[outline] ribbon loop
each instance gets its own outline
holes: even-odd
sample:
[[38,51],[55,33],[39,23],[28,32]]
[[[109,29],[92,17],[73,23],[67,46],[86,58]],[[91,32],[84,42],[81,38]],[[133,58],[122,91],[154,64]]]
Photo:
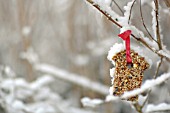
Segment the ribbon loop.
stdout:
[[131,64],[132,62],[132,60],[130,54],[130,40],[131,30],[128,30],[118,35],[120,37],[124,40],[125,40],[126,46],[126,59],[128,64]]

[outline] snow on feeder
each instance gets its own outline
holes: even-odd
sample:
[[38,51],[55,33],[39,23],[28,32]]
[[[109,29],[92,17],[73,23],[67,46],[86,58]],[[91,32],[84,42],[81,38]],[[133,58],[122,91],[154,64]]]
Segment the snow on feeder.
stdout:
[[[148,67],[149,69],[149,64],[145,59],[145,58],[140,55],[132,49],[131,51],[130,48],[130,37],[131,31],[129,30],[119,35],[122,39],[126,41],[126,50],[125,47],[124,48],[123,44],[117,44],[117,43],[111,47],[110,52],[109,50],[108,59],[116,66],[112,69],[111,69],[110,73],[113,79],[112,80],[112,86],[110,90],[111,94],[116,96],[120,96],[125,93],[124,92],[133,90],[137,88],[140,88],[141,86],[144,73],[144,72]],[[138,97],[139,96],[135,96],[128,99],[130,101],[137,101]]]

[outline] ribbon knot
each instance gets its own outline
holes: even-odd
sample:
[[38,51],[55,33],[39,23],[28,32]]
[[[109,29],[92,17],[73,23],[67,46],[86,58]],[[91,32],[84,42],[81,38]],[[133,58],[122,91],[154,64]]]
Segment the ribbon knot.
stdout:
[[125,41],[126,47],[126,60],[129,65],[130,63],[131,65],[132,61],[130,54],[130,40],[131,30],[128,30],[118,35],[120,37]]

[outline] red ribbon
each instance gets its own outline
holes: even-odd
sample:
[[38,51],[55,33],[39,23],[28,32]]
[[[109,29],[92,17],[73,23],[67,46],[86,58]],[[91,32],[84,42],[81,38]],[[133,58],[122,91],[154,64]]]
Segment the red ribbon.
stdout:
[[130,54],[130,40],[131,30],[128,30],[118,35],[120,37],[124,40],[125,40],[126,46],[126,59],[128,64],[131,64],[132,62],[132,60]]

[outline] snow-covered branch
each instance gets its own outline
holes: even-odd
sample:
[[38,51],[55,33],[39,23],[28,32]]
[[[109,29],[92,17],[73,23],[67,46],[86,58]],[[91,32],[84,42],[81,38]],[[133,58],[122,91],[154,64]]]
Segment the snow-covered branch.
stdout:
[[132,1],[127,3],[127,6],[124,6],[124,11],[125,9],[124,16],[120,18],[120,21],[122,25],[127,26],[130,24],[130,20],[132,15],[132,9],[134,5],[134,4],[136,1],[137,0],[132,0]]
[[167,73],[162,75],[156,79],[148,80],[141,86],[141,88],[136,89],[132,91],[126,92],[121,96],[121,98],[126,99],[130,97],[132,97],[136,95],[138,95],[148,90],[153,87],[162,83],[168,79],[170,78],[170,73]]
[[146,113],[157,112],[170,111],[170,104],[162,103],[161,104],[155,105],[151,104],[147,105],[146,112]]
[[72,83],[88,89],[95,91],[101,94],[106,95],[108,94],[108,89],[110,89],[106,86],[96,82],[90,80],[86,78],[81,75],[75,74],[62,69],[60,69],[56,67],[46,64],[37,64],[36,66],[35,64],[35,69],[42,72],[46,73],[51,74],[58,78]]
[[28,49],[28,50],[20,55],[21,57],[21,58],[25,59],[32,64],[32,65],[36,70],[46,73],[51,74],[58,78],[69,82],[77,85],[94,91],[104,95],[107,95],[109,91],[107,90],[110,88],[100,83],[92,81],[87,78],[86,78],[82,75],[75,74],[59,68],[52,66],[53,65],[43,64],[39,63],[38,55],[34,51],[33,49]]
[[82,102],[83,106],[94,107],[98,105],[103,103],[104,101],[100,99],[91,99],[87,97],[85,97],[81,99],[81,104]]
[[134,39],[140,42],[146,47],[159,56],[162,57],[166,58],[169,62],[170,61],[170,57],[165,56],[160,53],[159,53],[157,49],[158,49],[157,43],[154,43],[156,42],[150,40],[146,37],[145,37],[143,32],[139,30],[134,26],[122,26],[121,23],[120,18],[121,18],[118,14],[114,14],[116,13],[110,8],[109,8],[110,6],[106,4],[104,0],[85,0],[89,3],[99,11],[105,16],[113,23],[120,28],[124,27],[123,28],[123,29],[120,30],[123,31],[127,29],[133,30],[132,31],[134,34],[131,35]]

